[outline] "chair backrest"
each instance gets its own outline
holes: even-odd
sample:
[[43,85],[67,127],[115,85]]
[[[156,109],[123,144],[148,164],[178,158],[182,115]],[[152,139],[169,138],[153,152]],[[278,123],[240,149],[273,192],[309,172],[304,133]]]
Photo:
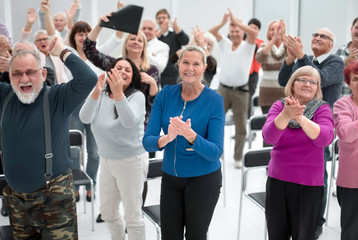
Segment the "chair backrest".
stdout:
[[149,165],[148,169],[147,180],[146,182],[145,180],[142,196],[143,200],[143,204],[144,206],[147,194],[148,189],[148,185],[147,181],[149,180],[155,179],[161,177],[162,175],[162,165],[163,159],[161,158],[151,158],[153,159],[149,159]]
[[243,191],[246,195],[247,193],[246,187],[247,189],[247,187],[249,171],[259,168],[267,167],[271,158],[271,153],[272,147],[266,147],[259,149],[249,150],[245,153],[243,158],[242,177],[242,193]]
[[264,114],[260,115],[255,115],[250,118],[250,129],[253,130],[262,130],[263,127],[266,121],[267,115],[268,114]]
[[70,148],[73,149],[77,150],[79,153],[79,158],[74,159],[74,156],[72,160],[74,161],[78,161],[79,159],[79,166],[83,166],[84,162],[84,137],[82,132],[78,130],[72,129],[70,131],[69,129],[69,134]]
[[83,135],[81,131],[73,129],[72,129],[70,130],[69,131],[69,136],[70,142],[70,146],[75,146],[82,147],[83,143]]
[[258,101],[259,96],[257,95],[253,95],[251,100],[252,102],[252,106],[256,106],[255,107],[259,106]]
[[254,138],[253,135],[255,131],[263,130],[262,129],[265,123],[267,118],[267,114],[263,114],[261,115],[255,115],[250,117],[249,122],[248,142],[249,144],[248,148],[251,149],[252,145],[252,142]]
[[269,166],[268,165],[271,158],[271,154],[272,147],[265,147],[265,148],[250,150],[247,151],[244,156],[244,168],[261,167]]
[[150,179],[152,179],[163,176],[162,175],[162,165],[163,159],[161,158],[154,158],[149,160],[149,165],[147,177],[148,181]]

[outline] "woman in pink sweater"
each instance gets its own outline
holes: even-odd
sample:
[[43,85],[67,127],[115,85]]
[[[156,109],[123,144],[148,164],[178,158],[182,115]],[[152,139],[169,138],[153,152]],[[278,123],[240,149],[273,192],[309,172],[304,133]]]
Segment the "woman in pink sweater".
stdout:
[[337,195],[339,204],[341,208],[341,240],[354,240],[358,239],[358,155],[358,61],[354,61],[347,65],[344,72],[345,81],[353,93],[349,96],[345,96],[338,100],[334,105],[334,121],[337,134],[339,138],[339,165],[337,181]]
[[324,147],[329,145],[334,137],[332,114],[330,107],[326,102],[322,101],[321,82],[320,76],[317,70],[310,66],[305,66],[296,70],[291,76],[285,88],[285,97],[275,102],[269,112],[262,133],[265,142],[273,145],[268,171],[268,177],[266,189],[266,216],[269,238],[275,240],[289,240],[291,236],[295,240],[314,240],[323,197],[323,184],[324,162],[323,155]]

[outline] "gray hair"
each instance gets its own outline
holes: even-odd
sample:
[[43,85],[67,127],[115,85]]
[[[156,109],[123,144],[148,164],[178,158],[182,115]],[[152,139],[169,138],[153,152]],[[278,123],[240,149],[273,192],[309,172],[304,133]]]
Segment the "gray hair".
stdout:
[[48,37],[48,34],[46,30],[41,30],[43,29],[36,31],[33,37],[34,43],[36,41],[36,37],[41,34],[47,35]]
[[9,72],[12,73],[12,66],[13,62],[16,58],[25,56],[29,54],[33,56],[35,58],[39,68],[41,68],[42,64],[41,66],[41,61],[40,57],[36,54],[35,53],[35,52],[27,50],[23,50],[25,51],[20,51],[16,53],[15,54],[11,59],[10,61],[10,65]]
[[58,12],[53,15],[53,20],[56,16],[60,15],[63,16],[66,22],[68,21],[67,18],[66,14],[63,12]]
[[198,52],[202,55],[202,60],[204,67],[207,63],[207,59],[205,51],[200,47],[195,45],[189,45],[185,47],[184,47],[180,54],[178,61],[179,62],[180,62],[184,53],[188,51],[191,52],[193,51]]
[[14,53],[15,51],[15,50],[17,46],[17,45],[21,44],[21,43],[32,47],[36,55],[38,55],[39,52],[35,44],[34,43],[27,40],[20,40],[16,42],[13,47]]
[[143,19],[141,23],[142,26],[144,22],[149,22],[153,24],[156,30],[157,28],[157,27],[155,19],[153,18],[148,17],[148,18]]

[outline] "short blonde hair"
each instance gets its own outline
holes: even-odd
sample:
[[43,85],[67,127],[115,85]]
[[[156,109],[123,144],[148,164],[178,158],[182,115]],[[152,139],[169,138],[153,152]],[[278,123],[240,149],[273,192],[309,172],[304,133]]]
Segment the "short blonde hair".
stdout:
[[310,76],[319,82],[318,83],[316,93],[314,97],[314,99],[321,100],[323,96],[321,89],[321,78],[319,73],[314,67],[307,65],[309,66],[304,66],[300,68],[297,69],[291,76],[284,90],[285,95],[288,96],[292,96],[294,95],[293,86],[294,83],[297,78],[301,76]]
[[[147,40],[145,34],[141,31],[139,29],[137,36],[141,36],[143,39],[143,48],[141,56],[141,63],[139,71],[140,70],[147,71],[150,69],[150,65],[147,53]],[[128,56],[126,45],[130,37],[131,36],[136,34],[128,34],[124,42],[122,50],[122,57],[127,58]]]

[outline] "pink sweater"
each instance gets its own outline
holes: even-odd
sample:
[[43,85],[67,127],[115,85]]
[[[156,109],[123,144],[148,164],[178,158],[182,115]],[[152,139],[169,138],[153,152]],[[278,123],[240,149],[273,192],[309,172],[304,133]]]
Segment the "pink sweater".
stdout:
[[283,109],[284,105],[280,101],[276,101],[272,106],[268,114],[267,119],[262,132],[265,142],[273,145],[268,171],[268,176],[284,181],[310,186],[323,186],[324,162],[323,153],[324,147],[329,145],[333,141],[334,135],[334,129],[331,109],[328,104],[323,105],[317,109],[312,120],[320,126],[320,132],[318,137],[313,140],[309,138],[301,128],[291,128],[287,127],[283,130],[277,129],[274,120]]
[[354,103],[352,99],[352,95],[348,96],[345,96],[338,100],[334,105],[334,118],[336,133],[339,138],[338,148],[339,146],[339,164],[337,180],[336,184],[339,186],[349,188],[358,188],[358,131],[357,127],[358,113],[358,107]]

